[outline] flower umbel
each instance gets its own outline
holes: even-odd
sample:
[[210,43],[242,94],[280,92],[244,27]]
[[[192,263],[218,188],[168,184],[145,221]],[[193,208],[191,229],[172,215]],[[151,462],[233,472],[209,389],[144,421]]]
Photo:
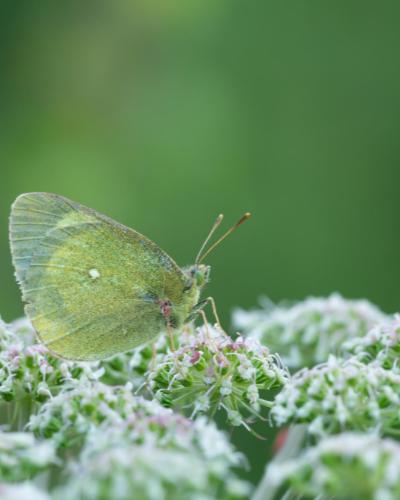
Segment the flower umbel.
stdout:
[[136,498],[147,500],[185,500],[189,498],[209,500],[220,498],[226,500],[231,499],[248,498],[249,484],[237,478],[232,468],[242,464],[242,456],[235,452],[223,433],[217,430],[214,424],[206,422],[205,418],[192,422],[156,404],[152,405],[152,416],[143,401],[144,414],[139,411],[121,426],[107,427],[94,427],[89,431],[87,441],[81,453],[79,461],[71,466],[68,483],[54,494],[56,499],[72,498],[76,499],[95,500],[99,498],[111,498],[115,500],[131,500],[133,491]]
[[276,425],[283,425],[297,423],[308,423],[308,433],[316,435],[322,435],[340,432],[346,430],[379,430],[385,434],[397,434],[400,429],[400,375],[384,369],[376,364],[364,364],[354,358],[343,360],[331,356],[328,362],[315,367],[309,370],[303,370],[295,374],[276,397],[274,406],[271,410],[271,416]]
[[78,378],[83,374],[92,376],[92,370],[89,364],[68,362],[55,357],[41,344],[35,343],[35,333],[27,320],[22,319],[8,325],[0,320],[0,399],[7,402],[20,400],[25,396],[29,396],[30,400],[38,403],[43,402],[59,391],[64,381]]
[[209,325],[187,332],[180,340],[178,351],[169,353],[148,372],[148,384],[154,395],[164,406],[178,408],[193,417],[199,413],[213,414],[220,409],[225,410],[229,422],[234,425],[246,425],[245,420],[248,416],[259,417],[262,405],[268,407],[272,404],[264,398],[269,390],[281,387],[287,379],[287,374],[276,356],[270,354],[268,349],[260,345],[257,340],[239,337],[233,340],[217,329]]
[[400,366],[399,362],[400,356],[400,315],[396,315],[392,320],[377,325],[370,330],[365,336],[358,338],[350,339],[343,344],[342,349],[343,354],[348,356],[354,355],[361,361],[365,363],[369,363],[373,362],[386,369],[400,373]]
[[154,417],[167,419],[166,414],[171,415],[168,411],[155,402],[147,401],[140,397],[133,396],[132,387],[129,383],[124,386],[109,386],[99,381],[81,378],[80,380],[67,382],[62,391],[56,396],[42,405],[37,414],[31,416],[28,426],[37,436],[51,438],[58,448],[80,447],[85,441],[87,435],[92,428],[102,425],[104,428],[123,427],[127,425],[140,422],[141,432],[145,422],[154,426]]
[[14,482],[29,479],[48,468],[48,466],[56,462],[55,453],[55,449],[52,443],[48,441],[37,442],[32,434],[25,432],[0,432],[0,481]]
[[277,463],[272,462],[267,471],[270,486],[290,488],[292,494],[307,498],[369,499],[380,500],[392,500],[400,498],[400,445],[396,442],[389,439],[382,439],[374,435],[364,435],[352,433],[346,433],[325,438],[314,447],[307,450],[297,458]]
[[284,363],[294,371],[303,367],[310,367],[327,360],[329,354],[339,353],[342,343],[349,338],[362,336],[377,323],[387,320],[387,316],[371,303],[365,300],[346,300],[338,294],[334,294],[326,298],[309,298],[290,307],[274,306],[268,302],[263,309],[251,311],[237,310],[234,314],[234,323],[236,327],[245,332],[248,336],[256,338],[264,345],[269,347],[272,351],[280,354]]

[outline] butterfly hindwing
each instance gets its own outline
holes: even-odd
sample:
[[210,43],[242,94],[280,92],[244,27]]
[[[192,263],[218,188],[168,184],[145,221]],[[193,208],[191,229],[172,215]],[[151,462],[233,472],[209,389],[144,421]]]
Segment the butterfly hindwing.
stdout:
[[13,261],[26,305],[26,312],[41,339],[51,350],[65,358],[87,360],[104,358],[116,353],[125,351],[152,339],[164,328],[165,323],[155,299],[166,294],[177,304],[182,303],[185,284],[185,276],[173,260],[152,242],[140,234],[88,208],[56,195],[45,193],[29,193],[20,196],[13,205],[10,220],[10,236]]

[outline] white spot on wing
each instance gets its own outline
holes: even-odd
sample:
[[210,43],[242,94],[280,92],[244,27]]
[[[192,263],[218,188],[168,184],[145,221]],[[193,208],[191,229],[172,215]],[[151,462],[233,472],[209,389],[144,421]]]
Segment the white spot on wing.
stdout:
[[93,268],[89,270],[89,274],[92,279],[94,280],[100,277],[100,272],[95,268]]

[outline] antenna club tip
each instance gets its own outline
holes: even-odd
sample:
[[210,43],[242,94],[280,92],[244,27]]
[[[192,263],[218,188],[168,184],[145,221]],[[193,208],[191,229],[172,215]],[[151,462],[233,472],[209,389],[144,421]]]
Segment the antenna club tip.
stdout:
[[221,222],[223,218],[223,214],[219,214],[210,232],[202,246],[196,258],[195,263],[196,265],[203,261],[206,256],[217,246],[230,234],[240,225],[251,217],[251,212],[245,212],[243,216],[227,231],[215,242],[202,254],[203,251],[211,236],[214,232]]
[[251,217],[251,213],[250,212],[246,212],[239,220],[236,224],[235,228],[236,227],[237,227],[246,221]]

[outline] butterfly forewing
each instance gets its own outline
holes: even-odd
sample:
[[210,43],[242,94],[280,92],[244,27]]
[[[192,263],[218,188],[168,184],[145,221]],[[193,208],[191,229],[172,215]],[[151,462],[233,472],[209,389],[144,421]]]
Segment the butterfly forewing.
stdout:
[[51,350],[65,358],[88,360],[104,358],[116,353],[125,351],[152,339],[164,328],[165,323],[155,299],[166,295],[176,304],[182,302],[186,278],[175,262],[152,242],[140,234],[90,209],[59,196],[45,193],[31,193],[19,196],[13,206],[10,221],[10,236],[13,261],[26,305],[26,312],[42,340]]

